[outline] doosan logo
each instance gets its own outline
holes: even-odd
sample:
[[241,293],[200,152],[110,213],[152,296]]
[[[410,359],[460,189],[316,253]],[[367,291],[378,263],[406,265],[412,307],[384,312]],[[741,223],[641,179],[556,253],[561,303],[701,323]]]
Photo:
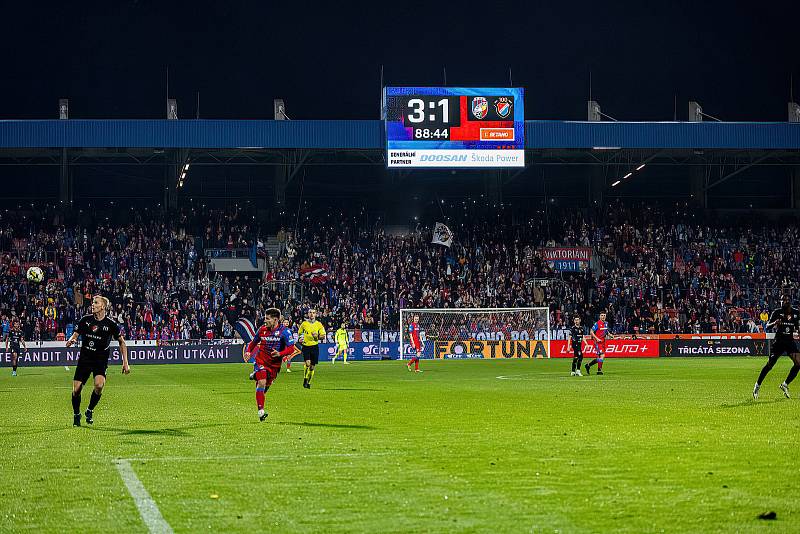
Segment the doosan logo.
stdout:
[[463,162],[467,161],[467,155],[443,154],[437,154],[433,155],[420,155],[420,162]]

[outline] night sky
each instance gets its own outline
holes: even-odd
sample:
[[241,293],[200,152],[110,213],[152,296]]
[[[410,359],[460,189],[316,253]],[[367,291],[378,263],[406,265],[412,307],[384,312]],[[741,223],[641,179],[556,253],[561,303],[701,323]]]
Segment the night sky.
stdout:
[[200,93],[200,118],[262,119],[272,117],[272,98],[284,97],[291,119],[379,119],[380,65],[384,66],[386,85],[441,85],[445,66],[448,86],[507,86],[510,66],[514,85],[526,87],[526,119],[585,120],[590,70],[594,94],[604,112],[621,120],[672,120],[676,96],[678,119],[686,120],[688,99],[698,99],[706,112],[725,120],[786,120],[790,72],[800,86],[800,2],[587,2],[516,2],[446,3],[370,2],[362,4],[250,1],[168,3],[143,0],[99,3],[64,2],[51,6],[37,2],[17,2],[3,9],[0,19],[0,47],[3,51],[0,118],[57,118],[57,98],[69,97],[71,118],[164,118],[165,74],[169,66],[170,96],[178,98],[180,118],[196,116],[196,92]]

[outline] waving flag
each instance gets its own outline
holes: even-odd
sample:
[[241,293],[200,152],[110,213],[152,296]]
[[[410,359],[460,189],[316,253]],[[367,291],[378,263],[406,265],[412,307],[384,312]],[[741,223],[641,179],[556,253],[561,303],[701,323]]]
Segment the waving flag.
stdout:
[[313,284],[323,284],[329,281],[330,276],[328,271],[325,266],[319,264],[315,264],[308,267],[302,268],[299,271],[302,278],[306,281],[308,281]]
[[[234,329],[240,336],[246,345],[252,341],[256,333],[256,329],[252,321],[248,318],[242,317],[234,325]],[[251,356],[249,363],[254,363],[254,356]]]
[[443,223],[437,222],[434,228],[432,236],[431,244],[439,244],[448,247],[452,246],[453,235],[450,229]]

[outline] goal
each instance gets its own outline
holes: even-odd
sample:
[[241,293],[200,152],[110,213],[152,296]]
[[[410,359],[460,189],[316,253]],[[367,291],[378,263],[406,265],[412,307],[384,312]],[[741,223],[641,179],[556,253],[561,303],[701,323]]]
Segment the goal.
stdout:
[[546,307],[531,308],[464,308],[442,309],[400,309],[400,359],[409,358],[415,354],[410,335],[410,326],[417,316],[422,346],[421,357],[431,359],[504,358],[549,358],[549,342],[551,338],[549,311]]

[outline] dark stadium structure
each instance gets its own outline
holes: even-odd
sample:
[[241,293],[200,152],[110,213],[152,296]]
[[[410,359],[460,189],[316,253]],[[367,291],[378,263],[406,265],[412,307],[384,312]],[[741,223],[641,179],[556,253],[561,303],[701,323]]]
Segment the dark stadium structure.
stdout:
[[[306,121],[273,120],[70,120],[0,121],[0,170],[7,202],[36,198],[68,203],[81,200],[122,198],[162,203],[167,208],[176,206],[183,196],[198,199],[257,199],[265,208],[280,207],[297,199],[343,199],[355,197],[377,203],[390,198],[405,209],[387,213],[387,221],[407,222],[418,198],[458,198],[484,194],[490,207],[519,200],[585,207],[615,198],[662,198],[686,200],[698,208],[729,209],[800,209],[800,123],[681,122],[598,122],[526,121],[526,168],[515,170],[430,170],[398,171],[386,169],[384,122],[376,120]],[[178,185],[185,163],[192,165],[184,184]]]

